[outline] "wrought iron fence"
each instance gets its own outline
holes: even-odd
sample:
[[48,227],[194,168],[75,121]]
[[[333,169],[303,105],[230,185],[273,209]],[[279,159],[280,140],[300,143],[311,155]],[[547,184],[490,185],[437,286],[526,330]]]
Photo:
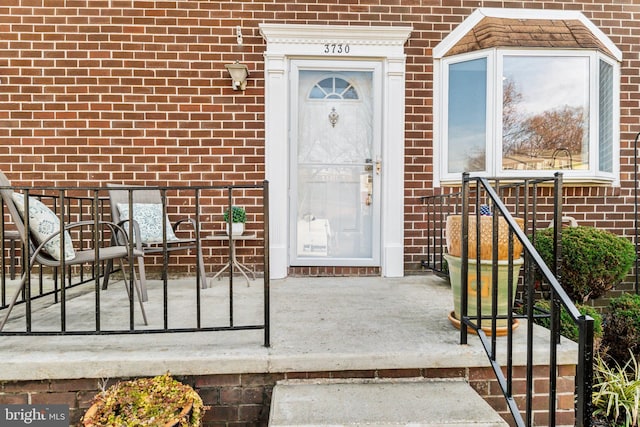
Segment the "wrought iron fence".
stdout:
[[[580,313],[558,282],[555,272],[561,258],[562,206],[562,174],[558,173],[552,178],[528,178],[509,181],[470,176],[467,172],[463,176],[461,191],[425,198],[425,205],[434,223],[429,223],[431,244],[428,250],[429,261],[425,265],[431,265],[443,272],[449,270],[453,288],[455,280],[459,281],[460,297],[457,316],[460,323],[460,344],[467,344],[469,331],[476,333],[485,350],[516,426],[534,426],[533,380],[534,362],[534,324],[537,317],[549,317],[548,379],[549,383],[548,426],[556,426],[557,399],[558,349],[567,342],[560,337],[560,312],[563,307],[579,329],[577,366],[575,380],[575,421],[577,426],[590,426],[592,408],[591,397],[593,370],[593,319]],[[526,345],[525,365],[526,391],[523,397],[514,394],[514,330],[512,326],[520,320],[525,321]],[[542,227],[554,227],[555,262],[552,267],[547,266],[534,247],[536,230]],[[445,249],[446,233],[447,216],[459,215],[459,229],[449,231],[460,237],[457,258],[450,256]],[[545,285],[544,294],[551,302],[549,312],[542,312],[533,306],[540,295],[540,285]],[[499,309],[498,296],[507,293],[506,306]],[[501,254],[499,242],[505,243],[506,252]],[[505,339],[497,340],[500,333],[506,335]],[[485,224],[489,233],[483,237]],[[455,206],[451,206],[452,200],[460,202]],[[447,259],[457,265],[448,265]]]
[[[0,279],[0,335],[142,334],[167,332],[240,331],[263,330],[265,347],[270,344],[268,192],[268,181],[244,185],[151,187],[121,186],[117,188],[129,203],[117,207],[109,195],[113,188],[2,187],[2,225],[0,229],[4,256],[5,232],[17,228],[11,221],[21,223],[19,249],[21,277],[10,279],[3,255]],[[20,212],[31,212],[38,200],[54,214],[53,226],[67,231],[58,234],[60,254],[64,254],[66,245],[72,244],[74,256],[64,255],[55,260],[43,250],[43,242],[37,239],[35,227],[39,220]],[[246,229],[241,236],[226,232],[233,219],[224,214],[234,206],[240,206],[245,213]],[[16,219],[8,205],[17,206],[12,198],[13,192],[23,194],[24,204]],[[160,232],[159,237],[149,240],[142,235],[147,225]],[[124,281],[126,292],[116,288],[116,281]],[[238,275],[248,283],[246,287],[237,285]],[[228,286],[219,280],[221,276],[228,279]],[[153,195],[151,200],[139,195]],[[116,219],[117,211],[125,216]],[[146,217],[140,216],[145,212],[152,212]]]
[[448,274],[447,262],[444,260],[445,236],[445,222],[448,215],[458,214],[461,206],[461,191],[452,191],[452,192],[437,195],[422,197],[427,226],[425,232],[426,238],[425,255],[426,259],[422,260],[421,266],[435,272],[440,275],[444,275]]

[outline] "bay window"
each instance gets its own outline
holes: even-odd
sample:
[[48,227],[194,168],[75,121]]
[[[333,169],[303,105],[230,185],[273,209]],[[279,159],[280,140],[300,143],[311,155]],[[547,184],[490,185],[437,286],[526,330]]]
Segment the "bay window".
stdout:
[[436,129],[434,141],[436,157],[436,183],[459,182],[462,172],[473,172],[493,177],[520,177],[547,176],[554,171],[562,171],[566,180],[580,182],[607,182],[617,184],[619,180],[619,62],[599,49],[534,48],[510,45],[475,50],[471,49],[455,54],[444,51],[439,59],[436,55]]

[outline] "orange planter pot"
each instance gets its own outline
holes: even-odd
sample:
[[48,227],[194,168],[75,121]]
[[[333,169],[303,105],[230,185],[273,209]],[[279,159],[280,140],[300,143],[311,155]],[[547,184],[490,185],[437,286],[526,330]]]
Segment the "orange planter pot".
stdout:
[[[460,257],[462,245],[461,243],[462,229],[462,215],[449,215],[446,220],[446,227],[445,232],[447,248],[448,253],[453,256]],[[493,237],[492,239],[493,219],[491,216],[480,216],[480,256],[481,260],[491,260],[493,256]],[[498,217],[498,260],[508,260],[508,244],[509,230],[507,222],[502,217]],[[475,260],[477,251],[476,238],[476,219],[475,215],[469,216],[468,257]],[[518,258],[523,250],[523,246],[518,239],[514,236],[514,258]],[[522,230],[524,230],[524,220],[521,218],[514,218]]]

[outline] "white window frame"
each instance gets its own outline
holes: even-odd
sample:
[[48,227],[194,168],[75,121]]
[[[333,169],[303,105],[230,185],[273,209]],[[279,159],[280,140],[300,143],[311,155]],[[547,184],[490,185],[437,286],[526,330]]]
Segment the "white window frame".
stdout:
[[502,165],[502,110],[503,88],[498,83],[502,76],[504,57],[579,57],[588,59],[588,94],[589,116],[588,134],[589,144],[589,168],[584,170],[562,170],[565,179],[572,181],[599,181],[615,183],[619,180],[619,156],[613,155],[613,169],[611,173],[599,171],[599,67],[601,59],[613,67],[613,85],[614,89],[613,112],[613,153],[619,153],[619,107],[619,94],[620,90],[619,77],[619,64],[601,53],[591,50],[534,49],[536,50],[499,48],[448,57],[442,60],[442,89],[440,94],[442,102],[440,125],[441,137],[439,141],[441,182],[454,182],[460,180],[460,172],[451,173],[447,171],[448,163],[448,128],[449,112],[448,108],[449,70],[450,65],[486,57],[487,62],[486,133],[485,137],[486,163],[486,170],[473,173],[480,175],[497,177],[548,176],[551,170],[503,170]]
[[[449,173],[447,169],[448,165],[448,114],[449,64],[481,58],[487,58],[486,170],[481,172],[474,172],[475,175],[498,177],[521,177],[548,176],[553,170],[502,170],[502,84],[499,84],[504,56],[512,55],[535,56],[576,56],[589,57],[589,170],[562,170],[565,181],[569,183],[598,184],[606,183],[616,186],[620,184],[620,71],[621,52],[617,48],[604,34],[579,12],[571,11],[546,11],[542,10],[481,8],[477,10],[434,49],[434,186],[460,183],[461,172]],[[524,48],[497,47],[450,56],[446,56],[447,52],[469,31],[486,16],[528,19],[532,18],[547,19],[578,19],[591,30],[612,54],[613,58],[595,49]],[[611,173],[599,171],[599,71],[600,59],[613,67],[613,109],[612,113],[613,163]]]

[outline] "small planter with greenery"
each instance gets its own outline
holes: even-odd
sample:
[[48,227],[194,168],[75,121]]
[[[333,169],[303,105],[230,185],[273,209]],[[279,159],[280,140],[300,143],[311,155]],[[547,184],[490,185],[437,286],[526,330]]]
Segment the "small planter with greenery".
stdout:
[[172,378],[170,373],[152,378],[142,378],[130,381],[119,382],[97,394],[93,400],[93,404],[85,414],[82,421],[84,427],[112,426],[124,427],[143,426],[186,427],[196,427],[202,425],[202,417],[206,408],[197,392],[191,387]]
[[[627,239],[604,230],[585,226],[562,228],[561,238],[562,250],[562,259],[559,267],[562,286],[573,301],[583,302],[600,297],[624,279],[633,265],[635,258],[635,250],[633,244]],[[539,230],[536,234],[535,247],[547,265],[553,265],[553,228]]]
[[239,206],[231,206],[231,218],[229,216],[229,209],[225,210],[223,217],[224,221],[226,224],[226,231],[229,235],[229,220],[231,219],[231,224],[232,235],[240,235],[244,233],[244,228],[246,220],[246,213],[245,209]]

